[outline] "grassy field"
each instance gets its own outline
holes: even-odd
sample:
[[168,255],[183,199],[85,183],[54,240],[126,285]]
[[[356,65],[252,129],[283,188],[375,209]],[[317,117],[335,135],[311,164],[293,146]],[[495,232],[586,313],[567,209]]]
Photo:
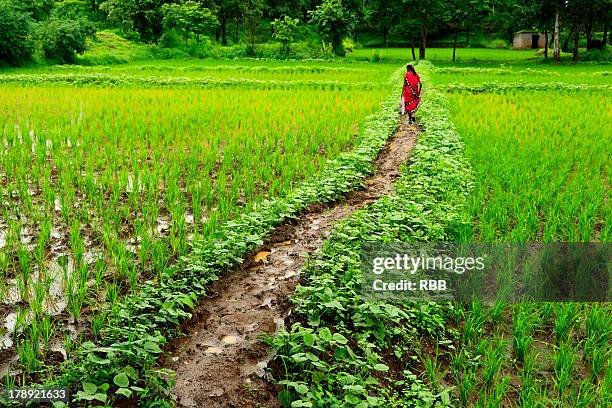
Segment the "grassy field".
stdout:
[[[87,338],[96,338],[104,328],[107,316],[124,297],[139,292],[143,281],[161,281],[166,270],[190,251],[190,243],[211,240],[226,221],[256,209],[265,200],[288,196],[295,185],[318,173],[326,161],[362,143],[364,119],[377,110],[387,96],[389,75],[396,67],[353,64],[321,67],[274,63],[217,65],[207,61],[201,65],[127,66],[109,69],[113,74],[146,73],[145,81],[155,81],[155,75],[181,70],[179,75],[194,79],[202,72],[224,78],[254,78],[275,81],[274,89],[247,89],[224,87],[141,88],[130,84],[109,88],[95,84],[70,87],[41,83],[35,86],[17,82],[0,85],[0,127],[3,133],[0,154],[0,180],[2,187],[0,230],[0,287],[1,303],[0,349],[3,356],[17,355],[18,363],[8,358],[13,370],[19,367],[22,380],[40,377],[53,363],[54,349],[69,353]],[[369,89],[283,89],[283,80],[327,80],[331,76],[376,82]],[[69,75],[86,69],[53,67],[46,70],[24,70],[30,74],[61,71]],[[4,363],[2,376],[10,366]]]
[[516,242],[574,242],[611,241],[610,213],[612,209],[608,201],[610,175],[609,170],[610,155],[607,148],[612,142],[607,126],[612,121],[612,105],[608,94],[584,92],[577,96],[574,92],[551,91],[544,94],[540,92],[518,91],[498,95],[494,94],[470,95],[453,94],[450,99],[453,120],[466,141],[466,153],[473,163],[477,181],[477,188],[470,205],[475,221],[474,239],[486,242],[505,240]]
[[[456,51],[456,60],[459,62],[465,62],[476,61],[481,64],[486,63],[493,63],[498,64],[503,62],[518,61],[534,61],[542,59],[534,50],[491,49],[480,48],[458,48]],[[352,53],[348,54],[348,59],[365,60],[375,60],[400,62],[412,60],[411,48],[383,48],[371,49],[363,48],[361,49],[355,49]],[[452,49],[448,48],[430,48],[426,50],[426,59],[435,63],[452,61]],[[415,51],[418,58],[418,46]]]
[[[459,92],[450,95],[451,118],[466,144],[466,154],[473,167],[476,181],[474,191],[467,204],[473,224],[463,239],[484,242],[609,242],[611,230],[609,147],[612,139],[608,130],[612,119],[609,91],[566,91],[561,88],[540,92],[508,89],[499,93],[474,94]],[[459,347],[446,353],[446,357],[451,363],[447,370],[431,370],[430,381],[444,377],[456,384],[458,401],[465,406],[607,406],[610,402],[610,349],[612,314],[609,304],[547,303],[496,304],[491,307],[476,302],[459,312],[455,319],[460,338]],[[607,66],[556,66],[521,65],[490,70],[464,65],[459,68],[440,68],[434,71],[436,84],[444,84],[452,80],[473,83],[495,80],[511,84],[515,81],[549,82],[562,81],[573,85],[609,83]]]
[[74,66],[28,67],[24,68],[0,70],[0,74],[101,74],[117,76],[124,75],[147,77],[176,77],[225,79],[242,79],[288,81],[316,81],[369,82],[385,82],[388,78],[398,67],[394,64],[371,64],[356,62],[296,61],[225,60],[215,60],[211,59],[193,60],[142,60],[125,64],[112,65]]
[[496,67],[488,67],[484,68],[478,64],[465,63],[455,64],[436,64],[435,75],[436,83],[440,85],[455,83],[470,84],[495,83],[512,84],[518,82],[535,84],[561,82],[573,85],[589,84],[596,85],[610,84],[610,77],[611,73],[607,65],[591,64],[581,64],[579,69],[569,64],[558,65],[543,63],[527,63],[513,62],[505,64],[501,64]]
[[[117,399],[134,395],[163,407],[171,399],[172,377],[157,365],[159,354],[197,302],[208,295],[208,285],[239,263],[277,227],[291,221],[312,204],[330,202],[359,187],[372,170],[370,164],[397,126],[397,99],[401,73],[410,57],[408,49],[357,50],[344,61],[182,60],[140,60],[117,65],[32,67],[0,70],[0,326],[0,373],[3,385],[11,386],[33,382],[74,386],[76,400],[114,404]],[[561,303],[373,303],[361,299],[361,241],[456,242],[609,242],[611,231],[609,154],[611,111],[608,65],[550,65],[532,51],[457,49],[458,64],[449,64],[451,49],[428,49],[429,61],[417,66],[426,84],[423,104],[417,114],[422,130],[408,165],[402,167],[393,192],[341,221],[305,268],[285,330],[267,340],[277,353],[275,374],[281,401],[299,406],[356,406],[577,407],[608,406],[612,403],[611,304]]]
[[[424,129],[410,165],[404,168],[394,194],[355,214],[336,228],[312,264],[304,269],[304,278],[293,297],[295,315],[288,329],[269,341],[276,350],[284,397],[298,406],[351,406],[546,407],[597,407],[610,405],[612,313],[609,303],[483,303],[477,300],[468,303],[398,302],[364,302],[359,288],[363,283],[359,241],[449,242],[610,242],[609,167],[610,90],[551,85],[551,72],[573,79],[571,85],[593,85],[592,78],[607,77],[608,66],[551,66],[535,63],[517,63],[519,71],[528,70],[544,86],[536,92],[518,86],[524,72],[514,72],[515,67],[485,68],[464,63],[453,69],[426,63],[416,67],[423,75],[427,92],[417,116]],[[503,77],[507,87],[478,90],[455,90],[443,96],[450,79],[477,84]]]

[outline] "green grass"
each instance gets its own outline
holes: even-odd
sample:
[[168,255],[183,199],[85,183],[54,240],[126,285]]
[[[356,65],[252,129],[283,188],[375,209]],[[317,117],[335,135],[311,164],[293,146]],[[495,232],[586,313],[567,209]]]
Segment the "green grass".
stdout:
[[153,57],[150,46],[135,43],[122,37],[111,31],[98,31],[94,39],[90,39],[87,44],[88,49],[83,55],[78,57],[77,61],[81,64],[88,65],[121,64],[136,60],[145,60]]
[[[608,65],[556,65],[537,63],[514,62],[487,68],[473,64],[460,64],[456,67],[439,63],[434,72],[435,83],[443,86],[453,82],[478,85],[487,82],[504,83],[511,87],[493,92],[485,87],[477,95],[459,90],[450,94],[451,117],[465,143],[465,152],[473,167],[476,181],[473,194],[468,203],[468,211],[473,220],[471,230],[463,239],[487,242],[609,242],[611,233],[609,194],[609,146],[612,142],[608,129],[612,120],[609,90],[584,87],[565,90],[561,87],[531,91],[512,87],[518,81],[537,84],[563,82],[571,85],[608,84]],[[609,305],[524,303],[511,306],[508,315],[487,307],[468,310],[459,325],[464,328],[464,337],[457,347],[455,375],[457,398],[465,406],[539,406],[606,406],[609,399],[609,329],[605,328],[612,314]],[[482,320],[483,316],[498,314],[499,323],[492,326],[480,325],[484,330],[473,330],[474,321]],[[500,333],[510,344],[501,354],[496,354]],[[503,376],[495,376],[499,357],[504,359]],[[475,376],[466,368],[471,363],[476,365]]]
[[9,68],[0,70],[0,80],[3,75],[71,75],[75,74],[84,75],[100,74],[118,78],[125,76],[133,76],[154,81],[159,78],[229,80],[239,81],[241,79],[265,81],[337,81],[345,83],[358,83],[367,82],[385,84],[390,76],[397,68],[397,64],[374,64],[346,61],[334,61],[330,62],[322,61],[297,61],[251,60],[180,59],[176,60],[141,60],[115,65],[97,65],[91,66],[77,65],[36,66],[20,68]]
[[463,63],[454,65],[448,64],[437,64],[433,75],[435,83],[439,85],[445,85],[451,83],[476,84],[495,82],[506,84],[521,82],[532,84],[551,82],[561,82],[573,85],[586,84],[610,84],[610,76],[612,72],[609,65],[584,63],[578,65],[570,64],[532,63],[511,62],[492,66],[483,67],[479,64]]
[[[128,296],[139,294],[144,281],[161,282],[168,268],[191,251],[191,243],[215,240],[222,225],[263,205],[269,200],[290,195],[296,185],[318,174],[324,163],[372,136],[364,136],[363,124],[387,96],[389,72],[385,67],[355,64],[348,74],[371,75],[379,68],[376,87],[367,89],[287,88],[277,84],[273,89],[245,89],[238,87],[187,87],[143,88],[132,85],[75,87],[16,84],[0,84],[0,127],[3,137],[0,152],[0,179],[2,184],[0,274],[4,293],[15,293],[11,304],[27,304],[32,312],[12,335],[17,345],[12,350],[19,356],[24,380],[55,365],[49,361],[49,342],[70,334],[62,316],[68,316],[88,328],[86,337],[99,338],[108,327],[109,313]],[[345,68],[319,69],[272,64],[271,75],[297,72],[318,80]],[[336,180],[334,187],[318,195],[309,192],[298,200],[317,200],[354,186],[356,176],[345,165],[349,180]],[[229,76],[237,70],[234,66],[213,68],[212,72]],[[243,242],[234,242],[238,252]],[[361,164],[364,175],[369,166]]]
[[612,208],[607,200],[609,173],[607,148],[612,142],[608,131],[612,110],[609,95],[584,92],[578,94],[560,91],[541,93],[522,91],[496,95],[488,94],[476,95],[452,94],[451,99],[453,119],[466,142],[466,153],[473,164],[477,178],[476,189],[471,202],[471,211],[475,219],[473,237],[486,242],[510,240],[514,242],[589,241],[609,241],[611,232],[610,215]]
[[[493,49],[483,48],[458,48],[456,52],[456,60],[459,62],[467,62],[476,61],[482,63],[495,63],[515,61],[538,60],[543,59],[533,50]],[[412,60],[411,48],[377,48],[373,49],[365,48],[355,50],[347,56],[348,59],[365,60],[397,62],[407,62]],[[426,51],[426,59],[435,63],[447,61],[452,61],[452,48],[428,48]],[[418,58],[418,47],[415,51]]]

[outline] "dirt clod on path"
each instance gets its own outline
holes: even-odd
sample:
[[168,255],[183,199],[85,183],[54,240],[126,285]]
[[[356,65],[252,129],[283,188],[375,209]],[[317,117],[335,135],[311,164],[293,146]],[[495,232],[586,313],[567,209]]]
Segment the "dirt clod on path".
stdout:
[[282,327],[290,310],[289,297],[299,281],[299,272],[306,262],[329,235],[334,225],[355,211],[391,192],[393,182],[400,174],[400,168],[407,159],[416,142],[418,130],[416,126],[404,125],[403,120],[400,128],[384,147],[376,161],[376,174],[365,180],[366,189],[350,193],[346,199],[326,206],[314,205],[293,223],[281,226],[272,233],[268,242],[239,267],[213,284],[209,291],[210,295],[197,306],[191,319],[182,326],[186,335],[169,344],[169,353],[161,364],[176,371],[176,385],[174,390],[179,407],[278,407],[277,392],[266,379],[266,367],[272,353],[260,337],[264,334],[273,334]]

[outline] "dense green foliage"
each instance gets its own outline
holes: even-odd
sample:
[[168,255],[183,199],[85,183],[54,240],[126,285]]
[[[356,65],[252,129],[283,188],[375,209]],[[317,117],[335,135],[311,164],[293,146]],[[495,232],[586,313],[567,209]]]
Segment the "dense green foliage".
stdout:
[[316,9],[310,12],[310,21],[320,33],[324,41],[330,43],[335,53],[341,56],[345,56],[345,51],[342,44],[342,40],[352,32],[354,28],[354,24],[356,16],[350,11],[344,7],[341,0],[324,0]]
[[[18,356],[23,381],[50,379],[61,372],[61,381],[81,388],[74,398],[85,401],[108,400],[134,393],[150,400],[162,397],[169,384],[163,372],[150,371],[161,346],[206,290],[206,284],[218,278],[227,267],[235,264],[274,227],[292,218],[312,202],[329,202],[358,187],[371,169],[370,163],[396,126],[395,95],[379,113],[380,102],[389,95],[389,73],[393,70],[393,85],[398,86],[397,68],[366,64],[286,65],[259,62],[259,66],[226,65],[188,66],[183,75],[207,72],[234,79],[214,81],[203,89],[201,80],[187,76],[163,78],[108,75],[105,82],[98,76],[72,84],[81,88],[64,86],[76,75],[65,74],[65,82],[53,83],[52,77],[41,75],[3,76],[0,125],[7,130],[0,159],[3,200],[0,221],[0,296],[9,300],[16,316],[15,326],[9,330],[0,329],[3,350]],[[319,79],[344,74],[357,78],[377,75],[368,87]],[[71,339],[65,319],[67,315],[89,328],[83,335]],[[49,359],[56,341],[70,357],[61,367]],[[264,79],[238,79],[242,75],[262,74]],[[274,80],[290,73],[293,81]],[[15,384],[10,378],[3,378],[4,386]],[[5,196],[6,191],[16,191],[16,196]],[[353,153],[340,153],[355,145]],[[28,214],[20,220],[14,214]]]
[[200,37],[212,27],[216,27],[218,23],[216,16],[212,13],[210,9],[201,6],[201,4],[191,0],[182,3],[164,4],[161,11],[164,13],[163,24],[166,29],[175,30],[181,32],[186,45],[191,35],[194,35],[198,44],[200,41]]
[[52,61],[63,64],[75,62],[76,55],[85,52],[86,48],[86,40],[94,34],[93,26],[86,20],[64,20],[53,17],[40,24],[37,30],[37,35],[42,52],[45,58]]
[[23,61],[29,59],[32,49],[32,22],[29,16],[21,6],[11,0],[0,0],[0,63],[2,62],[13,65]]
[[[608,29],[610,4],[608,0],[562,2],[554,0],[453,1],[397,0],[364,2],[349,0],[305,0],[297,2],[270,0],[105,0],[101,1],[69,0],[47,0],[39,2],[3,0],[0,34],[15,47],[10,47],[12,55],[0,55],[0,60],[13,65],[31,56],[31,20],[54,32],[54,36],[75,37],[75,29],[68,21],[93,20],[95,29],[114,29],[127,39],[182,51],[194,56],[211,55],[207,51],[214,45],[246,45],[244,56],[258,56],[257,46],[277,39],[282,45],[276,55],[287,59],[292,41],[301,42],[308,50],[307,55],[333,54],[344,55],[346,51],[343,41],[350,39],[349,52],[361,45],[398,45],[412,47],[412,57],[425,58],[427,48],[432,44],[453,47],[452,58],[454,62],[457,47],[487,46],[492,47],[506,47],[515,32],[522,30],[535,30],[546,33],[548,44],[543,55],[548,58],[548,49],[558,43],[565,52],[572,51],[574,60],[578,58],[580,47],[593,51],[584,57],[594,59],[609,58],[603,50],[612,37]],[[44,45],[42,57],[57,61],[71,61],[84,49],[79,38],[53,39],[54,46]],[[59,53],[47,50],[67,47],[72,51]],[[555,22],[559,22],[559,38],[554,41]],[[51,18],[64,20],[60,26],[57,21],[47,22]]]
[[286,16],[282,19],[276,19],[271,23],[274,30],[273,38],[281,43],[282,45],[283,52],[289,54],[289,47],[294,38],[295,32],[299,23],[299,19]]
[[[428,91],[417,116],[423,129],[414,153],[396,184],[396,194],[379,200],[337,226],[314,259],[303,270],[304,278],[292,297],[295,307],[290,328],[269,340],[276,351],[281,403],[288,407],[353,406],[431,407],[436,406],[485,407],[515,406],[522,407],[546,406],[573,407],[609,406],[611,397],[610,347],[612,314],[609,304],[527,303],[485,305],[477,301],[465,304],[366,302],[361,296],[362,273],[360,255],[363,241],[444,241],[469,240],[475,242],[610,242],[610,223],[608,150],[610,114],[608,85],[592,85],[589,81],[608,74],[603,66],[541,68],[532,64],[529,68],[467,66],[430,69],[433,82],[425,75],[426,85],[460,78],[473,85],[452,84]],[[534,84],[513,83],[527,74],[536,75]],[[492,75],[504,79],[504,83],[478,84]],[[572,78],[571,83],[550,83],[565,75]],[[443,90],[453,90],[446,102]],[[423,74],[423,63],[416,68]]]
[[313,261],[304,270],[305,277],[292,298],[296,308],[291,328],[269,340],[277,352],[277,363],[282,380],[281,400],[285,406],[301,407],[336,406],[381,406],[414,407],[453,406],[450,401],[450,390],[438,390],[426,384],[420,373],[427,356],[426,350],[437,341],[441,351],[450,348],[456,332],[445,323],[454,310],[452,305],[432,302],[416,303],[388,303],[364,302],[361,296],[362,269],[360,256],[363,241],[388,242],[449,241],[456,240],[467,221],[464,211],[472,185],[472,173],[463,153],[463,143],[449,121],[445,98],[439,91],[430,89],[419,112],[423,131],[407,166],[403,168],[402,176],[395,184],[395,193],[368,206],[337,226]]
[[[450,84],[451,116],[466,144],[466,154],[476,174],[474,191],[468,202],[468,212],[473,219],[471,228],[465,231],[464,239],[488,242],[609,242],[611,232],[609,194],[609,156],[607,147],[611,142],[608,129],[611,118],[609,102],[610,88],[605,67],[585,65],[577,67],[557,66],[488,68],[469,66],[440,68],[435,71],[435,80],[445,83],[452,77],[468,84]],[[610,362],[611,310],[609,304],[568,303],[552,304],[542,303],[496,304],[488,306],[475,302],[456,317],[455,322],[461,329],[461,342],[442,358],[451,362],[447,370],[443,363],[435,373],[456,386],[458,403],[469,406],[497,406],[511,399],[518,407],[559,406],[585,407],[610,405],[610,385],[612,378]],[[500,82],[483,83],[494,78]]]

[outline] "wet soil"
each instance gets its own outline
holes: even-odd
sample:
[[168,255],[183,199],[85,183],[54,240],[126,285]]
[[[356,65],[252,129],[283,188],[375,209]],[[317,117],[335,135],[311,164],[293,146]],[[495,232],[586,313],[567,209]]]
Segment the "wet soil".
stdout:
[[273,354],[262,339],[263,335],[272,334],[283,327],[285,319],[290,313],[289,295],[293,292],[298,282],[301,269],[330,233],[334,225],[354,212],[392,191],[392,183],[400,174],[400,168],[408,159],[417,137],[418,127],[402,124],[375,161],[376,173],[365,181],[365,190],[350,193],[346,199],[326,206],[314,205],[294,222],[277,228],[271,235],[267,243],[240,266],[214,284],[209,291],[210,295],[197,306],[191,319],[183,325],[184,336],[170,343],[162,365],[177,372],[175,393],[179,407],[278,407],[277,392],[268,377],[267,364]]

